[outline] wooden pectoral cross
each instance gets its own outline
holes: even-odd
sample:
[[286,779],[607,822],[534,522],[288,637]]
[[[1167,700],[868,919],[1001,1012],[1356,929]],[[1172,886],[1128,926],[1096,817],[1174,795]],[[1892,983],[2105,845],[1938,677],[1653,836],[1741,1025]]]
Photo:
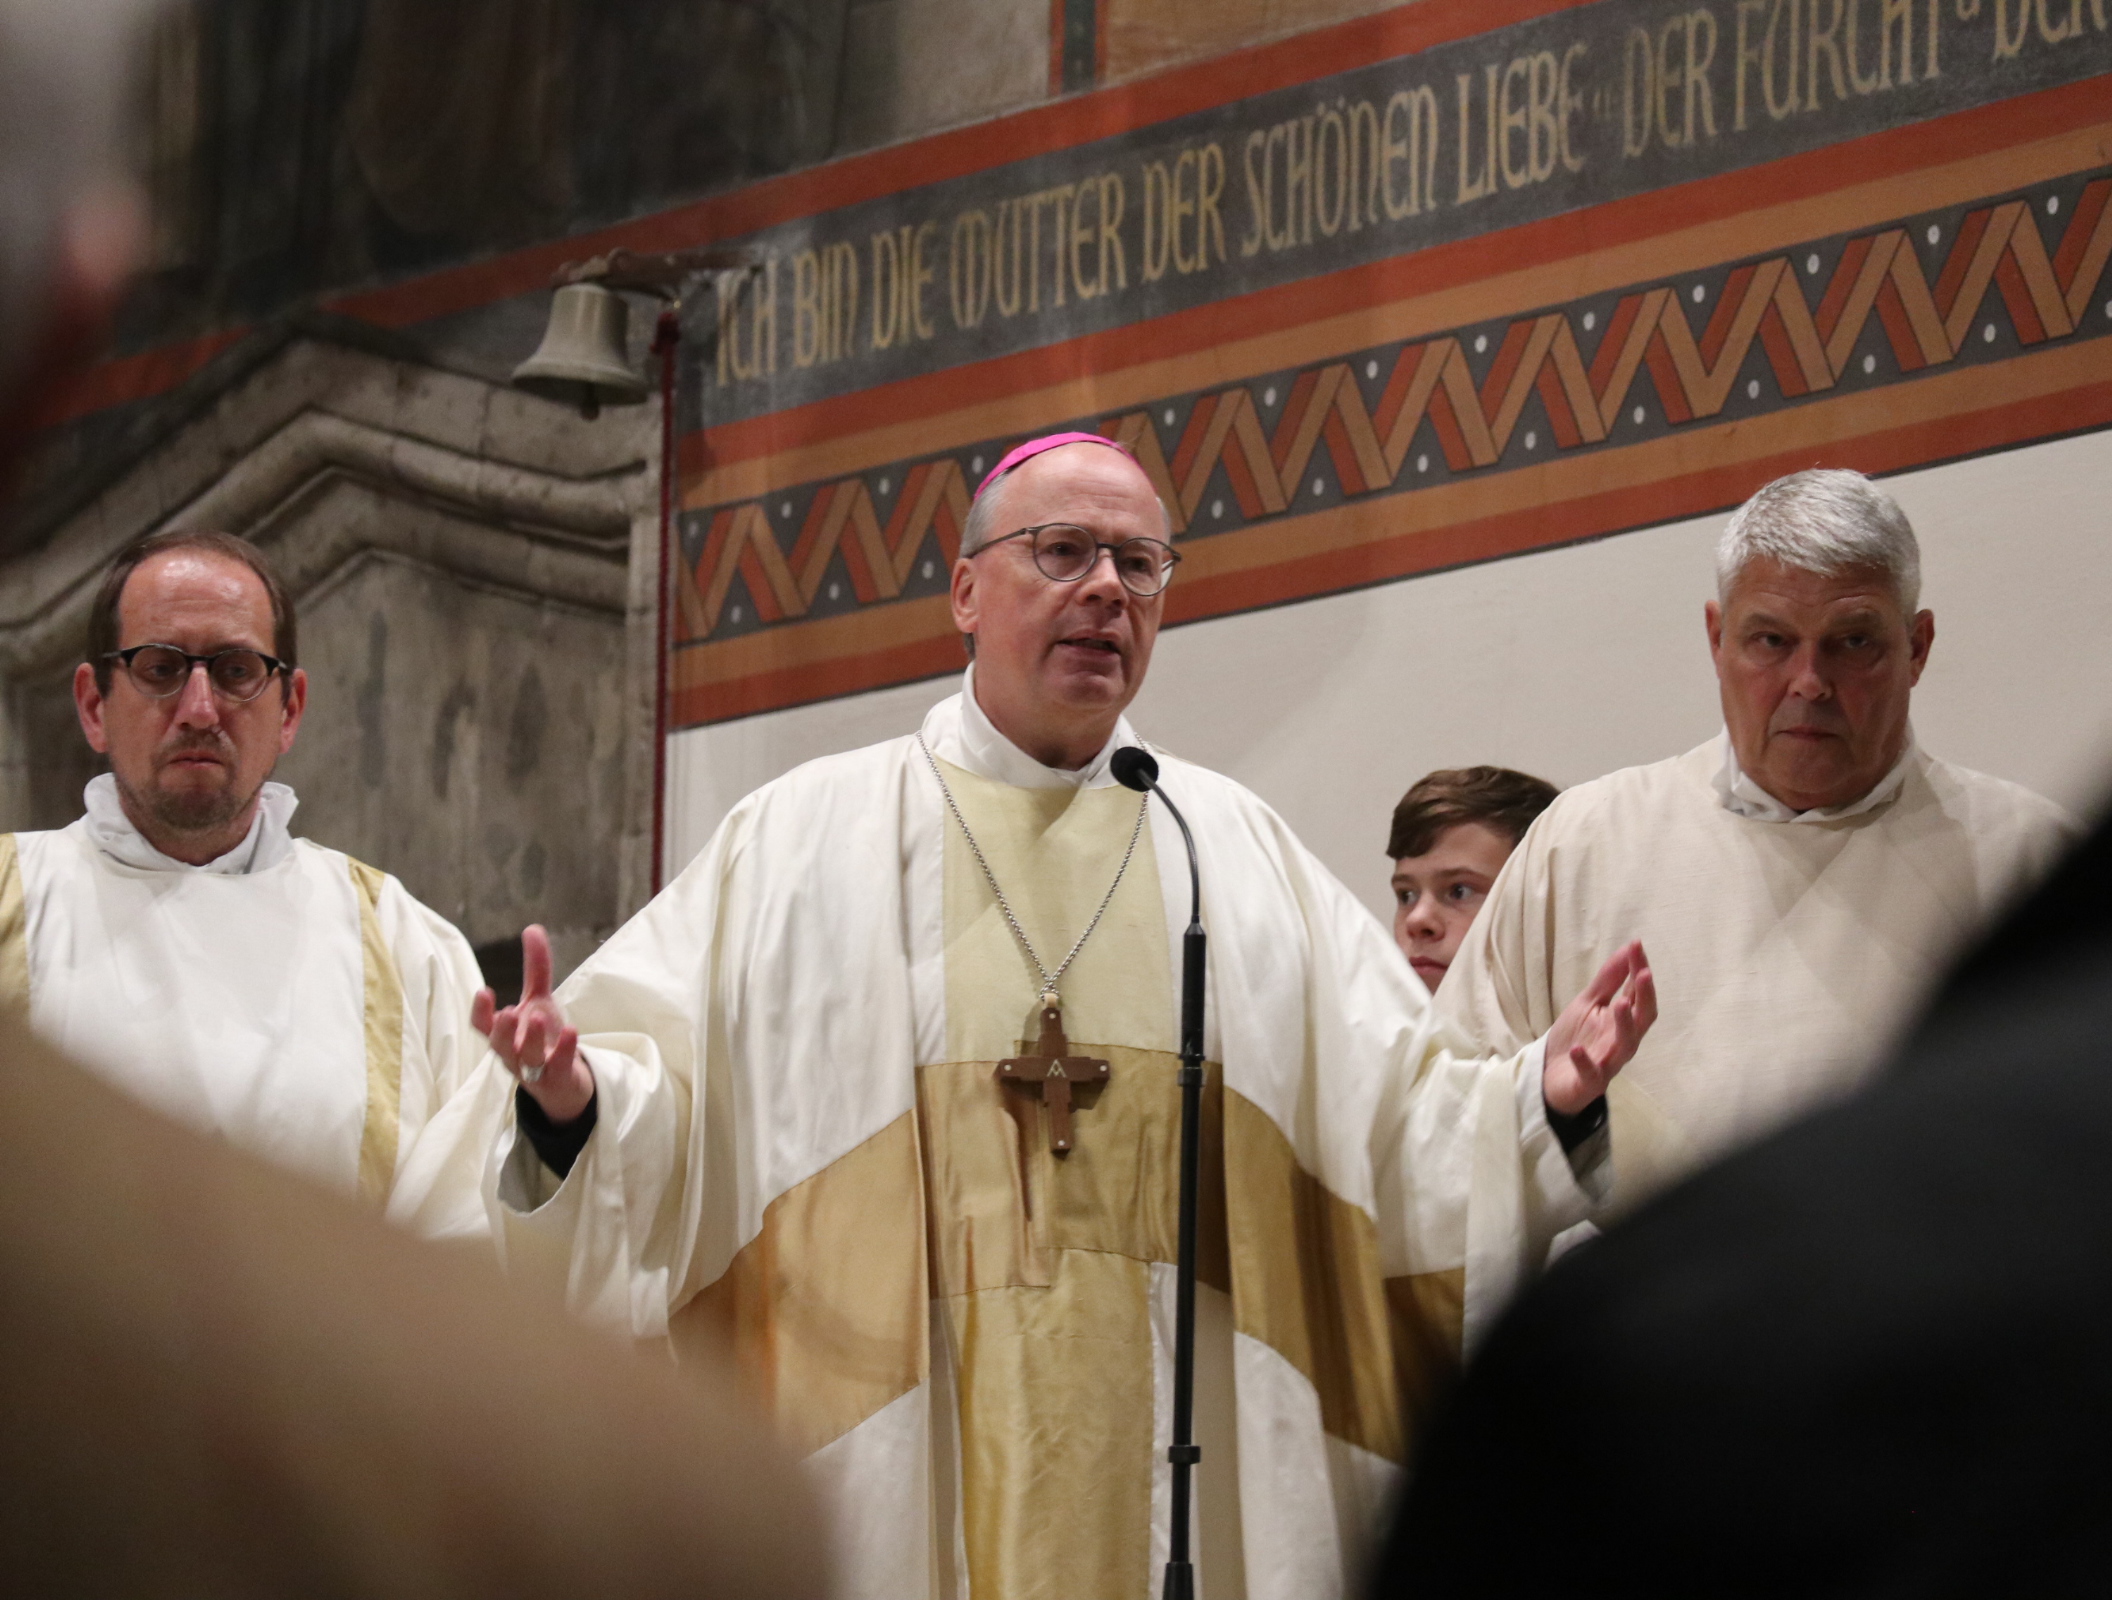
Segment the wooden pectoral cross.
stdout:
[[1006,1083],[1037,1091],[1047,1112],[1049,1146],[1054,1154],[1063,1155],[1072,1148],[1072,1087],[1104,1084],[1109,1078],[1109,1064],[1104,1060],[1069,1054],[1070,1045],[1063,1031],[1060,1006],[1054,995],[1044,995],[1036,1053],[999,1061],[996,1075]]

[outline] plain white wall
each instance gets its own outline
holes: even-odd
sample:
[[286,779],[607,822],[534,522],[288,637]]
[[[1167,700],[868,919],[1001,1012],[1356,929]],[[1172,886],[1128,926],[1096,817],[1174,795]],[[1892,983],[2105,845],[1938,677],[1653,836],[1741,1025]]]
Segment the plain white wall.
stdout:
[[[1131,720],[1152,740],[1249,785],[1383,918],[1387,915],[1385,836],[1392,806],[1409,783],[1431,768],[1489,762],[1536,772],[1563,786],[1688,749],[1721,725],[1702,624],[1720,515],[1164,632]],[[1936,612],[1937,641],[1913,711],[1918,737],[1936,755],[2027,784],[2086,814],[2112,771],[2112,643],[2105,630],[2112,585],[2112,432],[2102,432],[1888,478],[1923,543],[1925,604]],[[740,796],[805,760],[913,730],[926,708],[956,688],[950,677],[680,733],[670,745],[669,863],[687,862]]]

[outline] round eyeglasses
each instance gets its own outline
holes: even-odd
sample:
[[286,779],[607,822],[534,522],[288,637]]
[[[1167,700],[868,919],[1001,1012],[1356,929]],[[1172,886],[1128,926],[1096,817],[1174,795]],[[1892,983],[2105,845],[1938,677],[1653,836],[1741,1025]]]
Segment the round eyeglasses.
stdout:
[[213,691],[229,701],[244,703],[257,699],[274,676],[287,668],[285,663],[274,657],[248,648],[231,648],[208,655],[191,654],[171,645],[152,643],[107,653],[102,659],[120,663],[135,686],[149,698],[164,699],[182,692],[196,666],[205,666]]
[[1096,567],[1102,549],[1108,552],[1116,575],[1127,590],[1141,598],[1152,597],[1165,589],[1181,556],[1163,541],[1138,536],[1115,544],[1099,540],[1089,530],[1072,524],[1054,523],[1025,527],[985,542],[971,557],[1012,539],[1029,538],[1034,562],[1043,575],[1057,582],[1080,582]]

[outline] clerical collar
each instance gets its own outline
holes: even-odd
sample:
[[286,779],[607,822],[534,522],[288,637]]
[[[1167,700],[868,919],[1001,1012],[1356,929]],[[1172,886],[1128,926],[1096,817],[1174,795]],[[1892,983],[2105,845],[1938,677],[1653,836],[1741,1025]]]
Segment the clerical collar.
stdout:
[[1901,757],[1882,779],[1860,799],[1840,806],[1794,810],[1775,798],[1742,770],[1727,729],[1721,734],[1722,760],[1712,781],[1725,809],[1750,820],[1775,823],[1829,823],[1865,814],[1894,799],[1901,790],[1919,751],[1910,727]]
[[272,782],[263,784],[255,817],[244,839],[228,852],[198,867],[163,854],[140,833],[124,810],[113,774],[104,773],[91,780],[84,790],[85,824],[89,836],[103,853],[124,865],[143,870],[193,872],[223,875],[242,875],[265,870],[284,858],[293,848],[288,825],[299,801],[290,787]]
[[921,727],[925,743],[939,758],[984,777],[1022,788],[1098,788],[1116,782],[1108,768],[1115,749],[1140,742],[1125,718],[1120,718],[1107,744],[1084,768],[1072,770],[1048,767],[1021,750],[992,724],[975,698],[973,665],[963,677],[961,692],[934,707]]

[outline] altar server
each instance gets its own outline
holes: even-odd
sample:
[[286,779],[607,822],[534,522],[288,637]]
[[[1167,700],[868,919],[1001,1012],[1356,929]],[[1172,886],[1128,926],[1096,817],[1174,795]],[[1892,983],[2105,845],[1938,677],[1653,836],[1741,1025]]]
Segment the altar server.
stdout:
[[1393,811],[1387,847],[1395,906],[1393,930],[1396,943],[1427,987],[1435,993],[1502,868],[1532,822],[1560,792],[1545,780],[1510,769],[1485,765],[1430,772],[1411,786]]
[[1685,755],[1568,789],[1532,827],[1504,870],[1444,981],[1437,1004],[1463,1032],[1497,1050],[1514,1049],[1549,1025],[1578,973],[1589,974],[1623,938],[1644,937],[1667,987],[1668,1013],[1610,1098],[1622,1206],[1698,1163],[1859,1082],[1949,958],[2011,895],[2038,878],[2075,834],[2072,818],[2028,789],[1938,760],[1917,747],[1909,722],[1909,698],[1931,655],[1934,615],[1919,606],[1920,552],[1908,518],[1890,496],[1855,471],[1808,470],[1766,485],[1730,518],[1717,549],[1718,596],[1704,607],[1726,731]]
[[[309,685],[297,661],[295,608],[261,552],[244,540],[209,532],[169,532],[133,545],[114,560],[92,607],[87,654],[73,682],[81,728],[112,768],[86,786],[86,814],[65,829],[0,836],[0,1001],[25,999],[37,1029],[149,1105],[339,1190],[387,1203],[420,1128],[463,1082],[484,1048],[468,1019],[479,976],[465,938],[382,871],[288,832],[296,796],[268,777],[298,733]],[[452,1213],[436,1193],[421,1192],[426,1210],[468,1226],[482,1215],[472,1186]]]
[[[1111,780],[1113,753],[1139,741],[1122,714],[1145,676],[1176,554],[1148,479],[1128,453],[1092,435],[1056,435],[1012,451],[978,493],[952,575],[953,618],[975,652],[966,681],[909,736],[805,766],[744,800],[678,880],[551,998],[539,938],[524,1003],[482,1019],[527,1086],[522,1131],[493,1152],[501,1242],[514,1264],[563,1276],[578,1307],[637,1336],[670,1335],[677,1350],[731,1348],[810,1463],[837,1515],[846,1595],[1113,1596],[1151,1592],[1164,1556],[1177,1157],[1175,945],[1188,914],[1188,860],[1167,811]],[[1161,752],[1162,782],[1195,827],[1212,958],[1198,1390],[1201,1580],[1209,1592],[1279,1600],[1344,1593],[1405,1454],[1403,1401],[1428,1383],[1468,1318],[1500,1296],[1534,1242],[1588,1212],[1604,1159],[1590,1113],[1655,1011],[1640,950],[1618,950],[1546,1035],[1493,1062],[1457,1049],[1380,926],[1260,801],[1229,780]]]

